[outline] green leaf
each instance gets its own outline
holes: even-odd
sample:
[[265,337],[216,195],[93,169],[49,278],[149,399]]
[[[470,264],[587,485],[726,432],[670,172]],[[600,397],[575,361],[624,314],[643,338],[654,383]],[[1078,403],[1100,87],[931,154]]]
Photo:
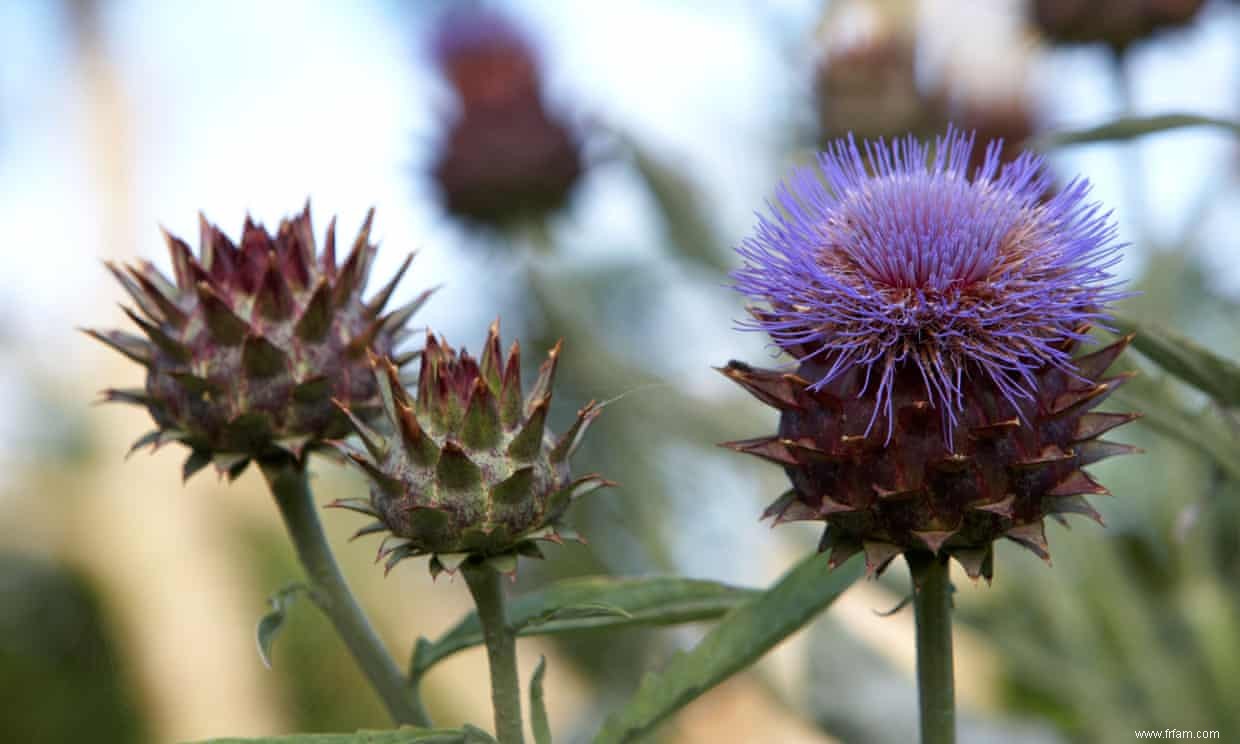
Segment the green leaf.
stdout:
[[1111,323],[1121,331],[1136,334],[1132,344],[1137,350],[1171,374],[1207,394],[1224,406],[1240,406],[1240,366],[1174,331],[1152,324],[1138,324],[1125,318],[1116,318]]
[[[716,582],[669,577],[623,578],[588,577],[558,581],[538,591],[517,598],[509,605],[509,621],[518,635],[550,635],[576,631],[639,625],[665,625],[716,619],[758,594],[755,590],[734,587]],[[414,684],[435,664],[454,653],[484,643],[476,613],[471,613],[434,643],[422,637],[415,646],[410,675]]]
[[594,744],[618,744],[641,740],[671,715],[724,680],[753,663],[782,640],[798,630],[829,605],[862,574],[863,563],[859,555],[834,570],[829,569],[827,555],[814,554],[801,561],[768,590],[730,613],[691,650],[675,655],[660,673],[647,675],[633,698],[620,710],[608,717]]
[[556,620],[565,621],[595,618],[613,618],[632,619],[633,615],[622,608],[612,605],[601,603],[582,603],[561,607],[552,608],[541,615],[530,618],[518,626],[514,625],[514,629],[529,628]]
[[1137,423],[1189,446],[1213,460],[1217,467],[1231,479],[1240,482],[1240,444],[1224,422],[1204,412],[1194,413],[1185,410],[1173,400],[1170,391],[1158,391],[1153,383],[1137,381],[1126,390],[1122,389],[1115,394],[1114,400],[1121,405],[1141,411],[1142,417]]
[[406,727],[389,731],[360,731],[350,734],[299,734],[284,736],[247,739],[238,738],[212,739],[198,744],[497,744],[496,740],[487,732],[469,725],[457,729],[427,729]]
[[1146,117],[1124,117],[1098,126],[1081,129],[1047,133],[1030,140],[1030,146],[1035,149],[1045,150],[1064,146],[1102,142],[1125,141],[1147,135],[1185,127],[1204,126],[1219,128],[1240,136],[1240,122],[1218,118],[1188,114],[1166,114]]
[[542,684],[546,666],[545,656],[541,656],[532,676],[530,684],[530,704],[531,726],[534,736],[535,744],[552,744],[552,739],[548,717],[546,709]]
[[256,638],[259,655],[263,663],[268,669],[272,669],[272,647],[277,633],[281,628],[296,597],[297,593],[304,592],[313,598],[312,590],[308,585],[298,582],[286,586],[271,595],[268,599],[271,610],[259,620],[256,630]]

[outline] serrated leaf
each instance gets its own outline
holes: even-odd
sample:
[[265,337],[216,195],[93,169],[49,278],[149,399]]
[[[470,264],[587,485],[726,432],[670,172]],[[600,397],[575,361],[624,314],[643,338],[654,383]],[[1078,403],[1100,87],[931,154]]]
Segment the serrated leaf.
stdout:
[[1180,128],[1202,126],[1223,129],[1240,136],[1240,122],[1218,118],[1189,114],[1165,114],[1147,117],[1123,117],[1095,127],[1047,133],[1031,140],[1028,146],[1041,151],[1063,146],[1104,142],[1126,141],[1139,137]]
[[[518,635],[550,635],[585,630],[640,625],[666,625],[716,619],[760,593],[756,590],[736,587],[710,581],[665,577],[624,578],[589,577],[558,581],[541,590],[517,598],[509,605],[509,618]],[[463,620],[434,642],[421,638],[415,646],[411,668],[411,679],[414,684],[436,663],[458,652],[484,642],[476,613],[470,613]]]
[[546,656],[541,656],[531,678],[529,695],[531,722],[531,728],[534,736],[535,744],[552,744],[552,737],[545,702],[543,690],[543,682],[546,666]]
[[229,738],[205,740],[195,744],[497,744],[495,739],[488,733],[474,726],[466,725],[458,729],[430,729],[406,727],[388,731],[359,731],[354,733],[326,734],[298,734],[283,736],[252,738]]
[[304,592],[313,597],[311,588],[307,585],[299,582],[284,587],[271,595],[268,599],[271,610],[259,620],[256,629],[256,640],[259,654],[265,668],[272,669],[272,648],[276,635],[285,622],[287,614],[299,592]]
[[858,555],[832,571],[825,555],[815,554],[803,560],[787,573],[772,587],[730,613],[691,650],[674,656],[660,673],[647,675],[633,699],[608,718],[593,744],[617,744],[642,740],[670,716],[724,680],[753,663],[778,643],[805,625],[843,593],[862,573],[864,564]]
[[1125,318],[1116,318],[1111,323],[1123,332],[1136,334],[1131,345],[1171,375],[1204,392],[1223,405],[1229,407],[1240,406],[1240,365],[1219,355],[1174,331],[1152,324],[1139,324]]

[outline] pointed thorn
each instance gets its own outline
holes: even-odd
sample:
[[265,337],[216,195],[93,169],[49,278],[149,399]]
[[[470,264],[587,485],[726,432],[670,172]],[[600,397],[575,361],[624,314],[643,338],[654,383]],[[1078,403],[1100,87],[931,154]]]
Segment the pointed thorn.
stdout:
[[1092,476],[1082,470],[1075,470],[1057,484],[1048,492],[1048,496],[1098,495],[1110,495],[1109,490],[1096,481]]
[[1078,390],[1069,390],[1056,397],[1049,409],[1049,418],[1061,418],[1094,408],[1102,403],[1111,393],[1136,375],[1136,372],[1127,372],[1098,382],[1091,386]]
[[532,417],[535,408],[545,400],[549,403],[551,398],[558,361],[563,345],[563,339],[559,339],[548,353],[547,358],[540,367],[539,376],[532,389],[526,403],[526,417]]
[[364,526],[353,533],[348,539],[350,542],[361,537],[386,531],[388,529],[385,523],[381,521],[375,521]]
[[153,344],[181,365],[187,363],[191,357],[189,350],[180,342],[167,334],[162,328],[149,322],[127,307],[122,306],[123,311],[144,333]]
[[916,537],[933,553],[937,555],[948,540],[956,534],[956,530],[937,531],[928,530],[924,531],[913,531],[911,534]]
[[733,360],[727,366],[717,369],[726,377],[744,388],[752,395],[768,405],[781,410],[803,408],[798,398],[797,393],[804,388],[802,379],[796,376],[765,369],[755,368],[741,362]]
[[1090,412],[1081,416],[1078,420],[1073,437],[1076,442],[1092,439],[1120,426],[1140,418],[1140,413],[1116,413]]
[[574,422],[571,426],[557,442],[550,453],[549,458],[552,463],[559,463],[568,461],[577,450],[589,426],[602,411],[603,406],[591,400],[587,405],[580,409]]
[[720,443],[718,446],[738,452],[755,456],[780,465],[796,465],[800,463],[789,450],[788,446],[791,440],[774,437],[761,437],[750,439]]
[[975,582],[980,578],[985,578],[988,584],[992,578],[993,568],[993,547],[990,543],[981,548],[954,548],[949,551],[951,556],[962,566],[969,578]]
[[1100,514],[1080,494],[1053,498],[1049,500],[1048,505],[1049,513],[1053,516],[1058,516],[1064,514],[1078,514],[1087,517],[1101,526],[1106,527],[1105,523]]
[[767,506],[760,517],[760,521],[764,521],[772,517],[776,517],[789,507],[793,501],[797,500],[797,492],[793,489],[789,489],[781,494],[777,499]]
[[[176,289],[150,264],[143,264],[147,272],[140,271],[132,266],[127,267],[129,272],[148,299],[159,308],[160,320],[174,327],[179,328],[183,327],[188,318],[187,314],[180,307],[176,301],[178,294]],[[157,280],[161,286],[157,285]]]
[[116,402],[150,408],[154,401],[150,398],[145,389],[139,388],[124,388],[122,389],[106,389],[101,392],[101,399],[96,403],[105,403]]
[[1095,439],[1075,444],[1075,450],[1078,456],[1078,465],[1083,466],[1089,465],[1110,457],[1145,452],[1141,448],[1126,444]]
[[1035,469],[1073,461],[1076,455],[1072,450],[1065,451],[1053,444],[1046,444],[1037,454],[1029,456],[1015,462],[1012,466],[1019,469]]
[[92,329],[80,329],[85,333],[145,367],[149,367],[153,363],[154,355],[154,350],[148,341],[140,337],[120,331],[100,331]]
[[366,314],[372,318],[377,318],[385,308],[397,286],[403,278],[416,254],[411,252],[406,257],[391,280],[379,290],[366,307]]
[[410,302],[379,320],[377,325],[387,333],[393,333],[405,327],[409,320],[428,300],[441,286],[437,285],[422,292]]
[[819,521],[823,518],[818,510],[811,507],[799,500],[794,499],[789,502],[776,514],[772,526],[799,521]]
[[863,542],[863,549],[865,553],[867,576],[880,576],[894,558],[904,552],[902,547],[889,543],[869,540]]
[[1049,549],[1045,534],[1043,524],[1041,520],[1014,527],[1005,532],[1004,536],[1031,551],[1049,564],[1050,560]]
[[1074,362],[1080,375],[1089,379],[1097,380],[1101,378],[1119,355],[1128,347],[1135,337],[1135,334],[1128,334],[1100,350],[1078,358]]
[[211,456],[206,452],[199,450],[192,450],[190,454],[184,462],[182,468],[182,480],[183,484],[188,482],[191,477],[211,463]]
[[378,511],[371,503],[369,499],[355,498],[345,498],[334,500],[326,504],[323,508],[338,508],[356,512],[379,520],[381,516]]
[[150,446],[153,452],[160,438],[160,430],[153,430],[143,435],[132,444],[124,457],[127,461],[137,450]]
[[970,507],[974,510],[988,512],[1007,519],[1013,518],[1014,514],[1015,494],[1007,494],[1004,498],[995,502]]

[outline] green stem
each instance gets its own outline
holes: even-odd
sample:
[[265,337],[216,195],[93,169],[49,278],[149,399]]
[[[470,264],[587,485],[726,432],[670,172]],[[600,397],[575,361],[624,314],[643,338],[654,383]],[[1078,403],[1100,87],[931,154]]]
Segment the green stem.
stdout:
[[496,735],[501,744],[523,744],[523,730],[520,697],[520,685],[517,668],[515,636],[507,622],[503,590],[498,573],[490,566],[466,561],[461,569],[475,603],[483,632],[489,661]]
[[396,723],[429,726],[430,721],[417,696],[409,691],[404,677],[355,600],[333,556],[317,514],[304,465],[290,459],[260,463],[262,472],[275,499],[319,606],[329,618]]
[[921,740],[922,744],[955,744],[955,710],[953,672],[951,615],[951,588],[947,562],[927,553],[913,553],[907,555],[914,582],[914,595]]

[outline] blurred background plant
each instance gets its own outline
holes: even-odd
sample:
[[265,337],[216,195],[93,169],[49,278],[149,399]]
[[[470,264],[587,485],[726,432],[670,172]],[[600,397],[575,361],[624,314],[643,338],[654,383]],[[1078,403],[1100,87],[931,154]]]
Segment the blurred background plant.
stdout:
[[[1128,361],[1145,373],[1117,405],[1147,413],[1126,437],[1148,453],[1102,470],[1117,498],[1098,506],[1109,528],[1050,529],[1058,570],[1001,547],[995,586],[977,588],[958,576],[958,687],[964,741],[1129,741],[1135,728],[1240,730],[1240,446],[1235,442],[1240,380],[1159,330],[1167,327],[1224,356],[1238,357],[1238,138],[1218,128],[1180,128],[1129,140],[1073,144],[1057,133],[1103,125],[1125,115],[1195,114],[1236,120],[1240,106],[1240,6],[1231,2],[1091,3],[955,0],[630,3],[192,3],[10,0],[0,4],[0,345],[0,592],[0,688],[8,692],[0,741],[156,741],[384,726],[383,712],[324,619],[299,599],[264,670],[252,635],[268,594],[300,575],[273,507],[253,473],[228,489],[203,475],[182,487],[178,452],[120,459],[147,424],[141,411],[81,405],[101,386],[136,384],[140,372],[71,332],[72,325],[120,325],[119,296],[98,259],[148,258],[167,270],[157,224],[192,234],[199,208],[235,232],[247,211],[271,223],[310,197],[350,226],[377,205],[378,276],[390,275],[407,249],[423,248],[404,291],[446,283],[418,317],[452,338],[478,338],[497,314],[529,350],[566,338],[553,425],[559,431],[582,403],[621,395],[585,441],[577,466],[623,482],[578,504],[569,518],[590,543],[553,548],[553,558],[521,573],[517,593],[566,575],[677,573],[753,586],[766,585],[815,544],[813,527],[770,530],[755,519],[782,476],[712,446],[762,428],[770,414],[708,368],[734,358],[767,361],[761,338],[731,330],[742,308],[726,285],[734,246],[785,169],[832,136],[939,132],[949,121],[1048,149],[1057,174],[1086,174],[1132,244],[1122,271],[1143,292],[1121,310],[1151,338]],[[858,584],[808,630],[684,711],[659,733],[666,742],[909,742],[915,729],[910,613],[875,617],[901,601],[908,577],[895,569],[881,581]],[[548,655],[547,696],[558,741],[585,741],[649,670],[702,634],[692,628],[522,639],[522,671]],[[417,636],[437,637],[470,606],[462,582],[432,582],[413,560],[383,579],[366,546],[345,544],[353,520],[323,515],[342,563],[393,652],[407,659]],[[443,724],[489,720],[484,655],[476,648],[436,667],[425,679],[426,704]],[[320,503],[363,487],[359,478],[333,465],[316,467]],[[1126,135],[1122,126],[1093,133],[1101,141]]]

